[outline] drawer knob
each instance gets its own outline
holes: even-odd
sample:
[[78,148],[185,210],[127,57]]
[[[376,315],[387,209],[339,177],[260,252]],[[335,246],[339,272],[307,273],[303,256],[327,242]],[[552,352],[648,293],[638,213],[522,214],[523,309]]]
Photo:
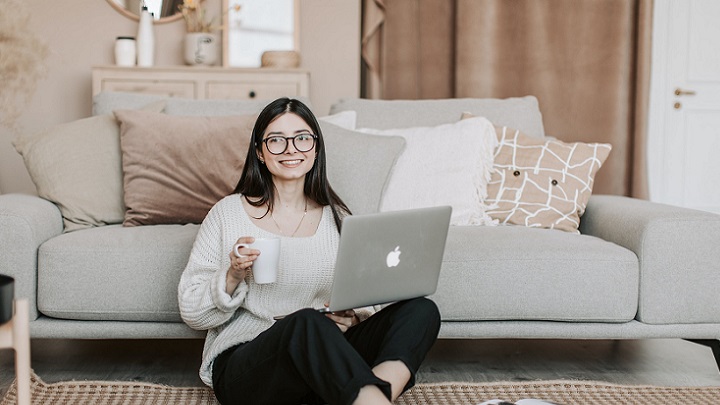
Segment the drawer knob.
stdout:
[[256,96],[256,92],[251,90],[248,95],[249,95],[250,98],[255,98]]

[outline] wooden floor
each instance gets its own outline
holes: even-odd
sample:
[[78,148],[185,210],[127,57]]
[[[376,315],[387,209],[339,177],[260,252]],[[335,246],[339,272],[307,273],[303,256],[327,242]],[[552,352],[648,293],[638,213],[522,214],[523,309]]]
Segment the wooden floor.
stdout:
[[[472,382],[546,380],[557,379],[594,380],[625,384],[671,385],[680,386],[720,386],[720,375],[710,349],[687,341],[669,339],[616,341],[594,340],[439,340],[428,355],[418,375],[418,382],[438,382],[455,381]],[[31,344],[33,370],[46,382],[77,380],[117,380],[150,382],[178,386],[202,386],[198,372],[203,341],[199,340],[56,340],[34,339]],[[0,350],[0,394],[4,394],[14,377],[14,351]]]

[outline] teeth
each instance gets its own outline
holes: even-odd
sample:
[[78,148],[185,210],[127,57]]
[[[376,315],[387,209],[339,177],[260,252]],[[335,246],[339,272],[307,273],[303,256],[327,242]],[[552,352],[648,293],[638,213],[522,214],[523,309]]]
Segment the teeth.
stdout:
[[283,164],[291,165],[298,164],[302,161],[300,160],[291,160],[289,161],[282,161]]

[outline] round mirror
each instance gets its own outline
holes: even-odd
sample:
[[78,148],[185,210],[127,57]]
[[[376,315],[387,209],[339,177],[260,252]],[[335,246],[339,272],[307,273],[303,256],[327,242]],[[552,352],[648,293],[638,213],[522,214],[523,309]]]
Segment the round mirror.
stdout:
[[143,4],[147,5],[148,10],[153,16],[156,23],[164,23],[178,20],[183,17],[178,7],[183,3],[183,0],[106,0],[112,7],[125,16],[134,20],[139,21],[139,17]]

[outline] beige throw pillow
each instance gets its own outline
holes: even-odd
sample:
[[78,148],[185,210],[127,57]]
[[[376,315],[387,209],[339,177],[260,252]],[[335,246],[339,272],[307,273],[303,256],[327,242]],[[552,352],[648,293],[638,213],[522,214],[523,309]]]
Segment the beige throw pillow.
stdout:
[[242,172],[256,115],[201,117],[171,116],[163,114],[126,110],[119,110],[114,113],[120,123],[124,193],[124,201],[127,208],[123,225],[127,226],[161,224],[201,223],[210,209],[217,201],[233,192]]
[[495,127],[498,143],[494,158],[494,170],[488,186],[488,214],[501,223],[523,225],[530,227],[549,228],[578,233],[579,221],[584,212],[591,194],[595,175],[610,153],[612,145],[601,143],[568,143],[556,140],[540,139],[528,136],[516,130],[505,127]]
[[[63,217],[64,233],[91,227],[123,222],[125,209],[123,202],[122,174],[119,135],[119,127],[113,115],[105,114],[58,125],[30,136],[19,136],[13,143],[14,147],[22,156],[27,169],[36,187],[39,196],[56,204],[59,208]],[[164,102],[157,102],[146,106],[143,110],[161,112],[164,107]]]

